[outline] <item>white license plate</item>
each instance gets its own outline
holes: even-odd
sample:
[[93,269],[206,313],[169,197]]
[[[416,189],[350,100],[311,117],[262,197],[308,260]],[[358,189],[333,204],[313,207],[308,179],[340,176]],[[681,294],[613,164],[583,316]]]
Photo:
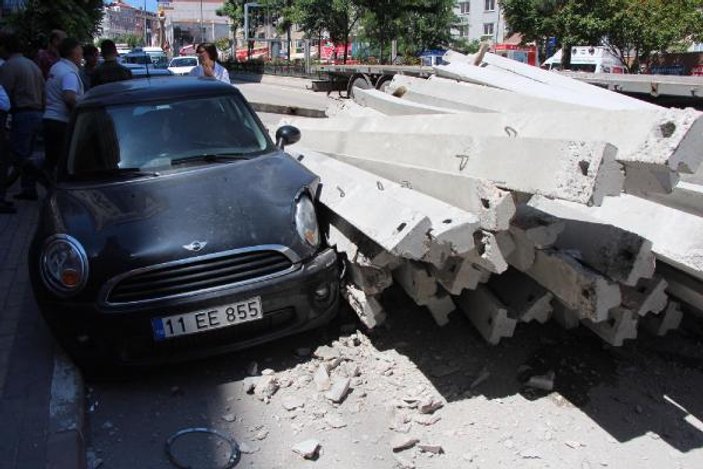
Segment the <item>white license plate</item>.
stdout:
[[243,301],[197,312],[151,319],[155,340],[159,341],[181,336],[205,332],[216,329],[232,326],[246,322],[262,319],[263,315],[260,296]]

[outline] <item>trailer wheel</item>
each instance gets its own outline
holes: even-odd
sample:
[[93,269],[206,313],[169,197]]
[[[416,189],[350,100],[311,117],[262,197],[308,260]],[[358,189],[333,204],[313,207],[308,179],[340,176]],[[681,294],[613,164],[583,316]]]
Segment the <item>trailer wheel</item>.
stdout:
[[388,87],[394,76],[390,75],[381,75],[377,80],[375,86],[376,89],[380,91],[385,92],[387,87]]
[[349,98],[353,98],[353,88],[357,87],[361,89],[372,89],[373,87],[370,79],[367,75],[363,74],[354,74],[349,80],[347,90],[347,95]]

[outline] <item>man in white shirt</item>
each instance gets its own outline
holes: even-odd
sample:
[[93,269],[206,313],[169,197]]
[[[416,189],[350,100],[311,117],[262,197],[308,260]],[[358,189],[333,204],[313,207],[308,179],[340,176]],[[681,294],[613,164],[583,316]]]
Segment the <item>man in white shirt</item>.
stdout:
[[6,188],[5,188],[7,173],[9,164],[7,152],[5,129],[7,115],[11,107],[10,99],[2,85],[0,85],[0,214],[7,214],[16,213],[16,209],[11,202],[5,200],[6,194]]
[[231,84],[228,72],[224,67],[217,62],[218,54],[217,50],[214,44],[210,43],[202,43],[197,46],[196,51],[200,64],[191,70],[190,75],[200,77],[211,77],[228,84]]
[[71,112],[84,93],[84,88],[80,76],[80,66],[83,55],[82,46],[78,41],[72,38],[66,38],[60,43],[59,50],[61,59],[51,67],[46,85],[46,104],[43,118],[46,153],[46,161],[47,169],[52,172],[62,155],[65,146]]

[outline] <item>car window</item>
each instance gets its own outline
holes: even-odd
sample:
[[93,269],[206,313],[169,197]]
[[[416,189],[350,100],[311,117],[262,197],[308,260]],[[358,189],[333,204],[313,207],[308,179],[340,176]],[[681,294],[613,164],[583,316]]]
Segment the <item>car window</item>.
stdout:
[[[233,94],[224,96],[113,106],[80,110],[76,117],[66,163],[67,174],[76,175],[128,168],[159,170],[185,170],[192,166],[172,165],[174,160],[205,155],[222,154],[253,157],[270,150],[272,144],[242,100]],[[208,164],[204,160],[193,164]]]
[[193,58],[174,58],[171,62],[171,67],[197,66],[197,59]]

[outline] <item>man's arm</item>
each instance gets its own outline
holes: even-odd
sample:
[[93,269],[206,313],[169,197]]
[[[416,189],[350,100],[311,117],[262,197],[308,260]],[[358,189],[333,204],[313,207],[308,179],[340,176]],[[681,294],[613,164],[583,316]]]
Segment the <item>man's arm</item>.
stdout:
[[76,73],[66,73],[62,80],[62,97],[67,106],[71,109],[75,106],[78,100],[78,95],[81,88],[80,83],[80,79]]

